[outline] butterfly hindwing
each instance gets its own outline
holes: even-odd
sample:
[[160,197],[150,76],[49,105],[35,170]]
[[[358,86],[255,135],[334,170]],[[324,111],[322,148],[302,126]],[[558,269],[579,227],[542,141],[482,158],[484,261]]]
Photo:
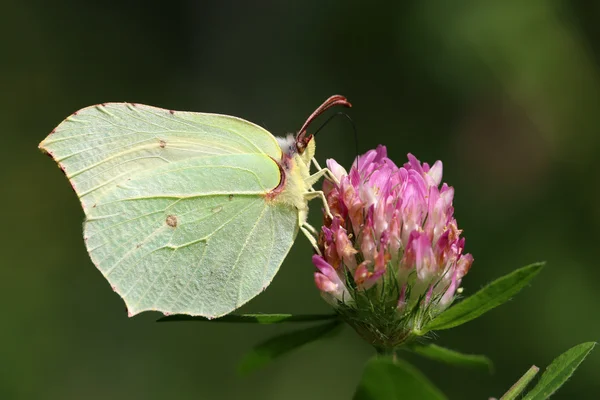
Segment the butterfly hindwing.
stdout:
[[147,310],[215,317],[231,312],[258,294],[269,284],[292,244],[298,229],[297,211],[288,206],[269,202],[263,195],[278,184],[279,170],[275,162],[267,156],[254,154],[206,157],[186,160],[167,165],[134,177],[110,191],[89,210],[84,232],[86,244],[92,260],[117,292],[123,297],[131,315]]

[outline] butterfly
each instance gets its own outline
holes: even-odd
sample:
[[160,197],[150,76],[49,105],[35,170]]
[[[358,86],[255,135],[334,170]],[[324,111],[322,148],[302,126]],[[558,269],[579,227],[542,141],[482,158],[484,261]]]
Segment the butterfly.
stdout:
[[[352,106],[344,96],[333,95],[311,114],[297,134],[278,138],[256,124],[229,115],[176,111],[131,103],[105,103],[81,109],[64,119],[38,147],[53,158],[67,177],[80,200],[85,214],[84,241],[92,261],[125,302],[130,316],[149,310],[214,318],[230,313],[260,293],[269,285],[301,230],[317,250],[316,230],[307,224],[308,201],[315,198],[325,199],[323,193],[312,186],[324,175],[332,176],[326,168],[321,168],[314,158],[316,147],[314,137],[307,133],[307,127],[316,117],[333,106]],[[317,171],[311,174],[311,166]]]

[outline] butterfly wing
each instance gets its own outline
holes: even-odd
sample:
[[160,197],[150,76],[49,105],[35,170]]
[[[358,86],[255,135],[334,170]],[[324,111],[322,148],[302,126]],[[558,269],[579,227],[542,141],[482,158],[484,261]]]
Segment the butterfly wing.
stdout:
[[85,212],[108,191],[140,171],[148,171],[171,162],[191,158],[224,154],[265,154],[277,160],[281,159],[281,150],[275,138],[266,130],[245,120],[224,115],[175,111],[131,103],[106,103],[82,109],[67,118],[40,144],[40,148],[52,156],[67,176],[80,199]]
[[[185,114],[141,106],[107,105],[111,114],[119,117],[119,126],[110,128],[98,108],[89,108],[71,117],[80,129],[63,124],[42,145],[62,166],[81,199],[86,213],[84,238],[92,260],[125,302],[131,315],[147,310],[217,317],[231,312],[261,292],[271,281],[291,246],[298,232],[298,210],[290,206],[268,201],[264,195],[280,184],[280,169],[271,157],[281,151],[276,142],[266,131],[242,120],[223,116],[187,113],[185,118],[175,121],[173,115]],[[139,112],[158,114],[172,122],[158,126],[157,120],[134,123]],[[197,131],[183,130],[193,120]],[[137,140],[128,135],[139,135]],[[167,142],[162,148],[160,140]]]
[[126,302],[130,315],[146,310],[216,317],[231,312],[261,292],[271,281],[292,244],[297,233],[298,214],[290,207],[275,205],[265,200],[264,194],[279,183],[279,168],[269,157],[258,154],[245,154],[195,158],[170,164],[136,176],[117,187],[100,200],[98,205],[90,210],[84,229],[85,240],[92,260]]

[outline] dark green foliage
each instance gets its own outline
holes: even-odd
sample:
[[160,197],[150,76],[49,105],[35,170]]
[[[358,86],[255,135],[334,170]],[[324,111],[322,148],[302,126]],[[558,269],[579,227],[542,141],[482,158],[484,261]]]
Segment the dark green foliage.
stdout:
[[402,360],[394,360],[389,357],[374,357],[367,364],[360,382],[353,398],[355,400],[406,400],[410,399],[429,400],[442,400],[446,398],[424,375],[413,366]]
[[341,325],[340,321],[336,321],[325,324],[319,325],[304,329],[290,332],[277,336],[271,338],[255,347],[243,357],[238,366],[238,371],[243,374],[249,373],[261,367],[270,362],[274,359],[294,350],[306,344],[339,332]]
[[420,334],[424,334],[432,330],[439,330],[452,328],[465,323],[480,316],[490,310],[508,301],[522,289],[528,285],[531,280],[539,273],[544,264],[542,261],[516,270],[492,282],[473,295],[465,299],[443,312],[424,327]]

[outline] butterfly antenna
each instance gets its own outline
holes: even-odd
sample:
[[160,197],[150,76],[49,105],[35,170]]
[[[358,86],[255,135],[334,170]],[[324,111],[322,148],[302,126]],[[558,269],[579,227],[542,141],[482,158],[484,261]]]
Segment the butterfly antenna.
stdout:
[[307,127],[320,115],[332,107],[339,105],[347,107],[352,107],[351,103],[343,96],[339,95],[333,95],[323,102],[308,118],[302,126],[298,133],[296,137],[296,144],[298,152],[301,154],[303,153],[306,147],[312,138],[312,135],[307,135],[306,132]]
[[[348,114],[340,111],[330,116],[315,132],[312,136],[316,136],[316,134],[320,131],[334,118],[338,116],[342,116],[346,117],[346,118],[352,126],[354,134],[355,144],[356,156],[356,160],[358,160],[359,154],[358,135],[356,126],[354,122]],[[358,165],[357,163],[357,167],[358,169]]]

